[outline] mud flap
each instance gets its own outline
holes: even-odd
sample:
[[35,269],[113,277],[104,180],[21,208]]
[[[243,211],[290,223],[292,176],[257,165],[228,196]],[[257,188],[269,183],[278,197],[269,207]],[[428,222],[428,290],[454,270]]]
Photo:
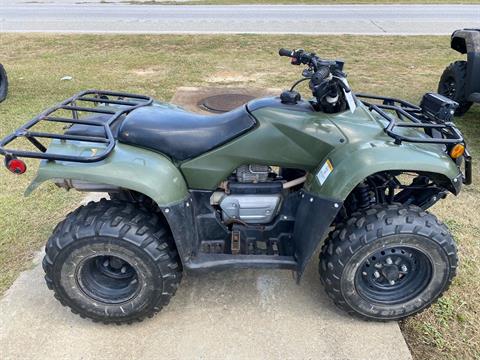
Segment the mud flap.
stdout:
[[160,208],[171,230],[176,247],[183,266],[188,262],[195,251],[197,240],[194,217],[193,200],[191,196],[188,196],[185,200],[169,206]]
[[297,274],[297,281],[299,281],[305,270],[306,266],[323,238],[327,235],[331,225],[342,206],[342,202],[335,200],[322,197],[305,192],[301,194],[301,199],[296,216],[296,221],[294,229],[295,257],[298,263]]

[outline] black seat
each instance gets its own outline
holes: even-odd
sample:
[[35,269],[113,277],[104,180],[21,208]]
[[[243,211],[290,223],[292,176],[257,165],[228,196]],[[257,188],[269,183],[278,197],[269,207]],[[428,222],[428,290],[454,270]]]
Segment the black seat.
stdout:
[[[100,137],[102,138],[107,137],[103,126],[98,126],[78,124],[75,124],[69,128],[65,132],[65,134],[74,135],[87,136]],[[82,118],[84,120],[89,120],[98,122],[99,124],[107,122],[111,117],[111,115],[102,115],[94,115]],[[122,120],[126,117],[122,116],[116,121],[111,125],[112,134],[116,139],[118,132]]]
[[120,126],[117,137],[120,142],[150,149],[163,153],[176,160],[180,161],[196,157],[227,142],[244,133],[255,126],[255,120],[248,112],[244,106],[220,115],[199,115],[179,109],[168,109],[152,106],[138,108],[129,114]]

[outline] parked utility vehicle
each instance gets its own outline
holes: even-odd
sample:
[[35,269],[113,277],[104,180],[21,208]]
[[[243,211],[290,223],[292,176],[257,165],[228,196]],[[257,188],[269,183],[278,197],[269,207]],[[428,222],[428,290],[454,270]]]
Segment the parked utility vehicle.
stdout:
[[0,64],[0,102],[4,101],[6,99],[8,92],[8,79],[6,71],[2,64]]
[[[316,249],[321,245],[319,272],[327,293],[340,308],[364,318],[380,320],[395,320],[417,313],[435,301],[449,287],[457,267],[456,247],[448,228],[426,210],[449,193],[458,194],[462,185],[471,182],[471,161],[461,132],[450,121],[457,103],[436,94],[425,94],[420,107],[394,98],[353,94],[343,71],[343,62],[323,60],[313,53],[281,49],[280,55],[290,57],[293,65],[304,65],[303,78],[281,96],[256,100],[227,113],[209,116],[190,113],[170,104],[155,101],[147,96],[105,91],[84,91],[42,113],[2,140],[0,144],[8,169],[19,175],[27,170],[22,158],[42,158],[37,175],[27,190],[27,195],[47,180],[67,189],[108,192],[111,198],[79,207],[58,224],[47,244],[43,264],[46,282],[60,302],[82,316],[107,323],[129,323],[152,316],[166,305],[177,289],[184,271],[239,267],[254,267],[288,269],[296,273],[299,281]],[[304,80],[308,82],[314,99],[304,101],[294,87]],[[15,147],[14,142],[27,139],[35,150]],[[66,129],[54,133],[54,124],[68,125]]]
[[467,54],[467,61],[462,60],[451,63],[444,71],[439,82],[438,89],[439,93],[457,102],[459,105],[456,110],[456,115],[460,116],[464,114],[469,110],[473,103],[480,103],[480,28],[478,29],[466,29],[456,30],[451,37],[451,48],[463,54]]

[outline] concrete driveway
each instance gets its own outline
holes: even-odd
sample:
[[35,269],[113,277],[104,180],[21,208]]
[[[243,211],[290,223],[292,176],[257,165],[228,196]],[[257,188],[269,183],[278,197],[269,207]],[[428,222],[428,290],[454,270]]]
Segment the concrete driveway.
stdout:
[[154,359],[382,359],[395,360],[412,358],[396,323],[382,323],[366,322],[354,319],[337,310],[324,293],[317,276],[317,260],[311,262],[301,286],[296,285],[290,272],[269,270],[256,271],[250,270],[214,272],[185,277],[177,293],[168,307],[153,318],[131,326],[106,326],[82,319],[60,305],[44,284],[39,255],[34,268],[23,273],[0,301],[0,358],[4,360],[11,359]]

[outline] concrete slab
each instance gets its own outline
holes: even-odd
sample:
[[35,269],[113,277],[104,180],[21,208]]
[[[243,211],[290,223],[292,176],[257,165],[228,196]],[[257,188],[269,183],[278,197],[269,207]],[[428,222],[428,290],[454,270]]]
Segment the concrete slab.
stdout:
[[166,359],[380,359],[397,360],[412,359],[397,324],[366,322],[354,319],[337,310],[324,293],[317,276],[317,260],[311,262],[301,286],[296,285],[291,272],[268,270],[258,271],[250,270],[214,272],[185,277],[176,295],[167,308],[153,318],[131,326],[105,326],[81,319],[59,304],[44,284],[39,254],[34,268],[23,273],[0,301],[0,356],[3,360],[12,359],[100,359],[104,360],[161,358]]

